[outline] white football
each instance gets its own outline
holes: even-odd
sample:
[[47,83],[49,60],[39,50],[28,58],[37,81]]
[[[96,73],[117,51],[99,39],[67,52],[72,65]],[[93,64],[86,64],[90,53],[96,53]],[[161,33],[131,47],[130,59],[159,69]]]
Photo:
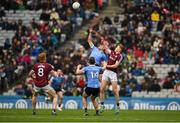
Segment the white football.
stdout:
[[78,9],[80,7],[80,3],[78,2],[74,2],[72,5],[73,9]]

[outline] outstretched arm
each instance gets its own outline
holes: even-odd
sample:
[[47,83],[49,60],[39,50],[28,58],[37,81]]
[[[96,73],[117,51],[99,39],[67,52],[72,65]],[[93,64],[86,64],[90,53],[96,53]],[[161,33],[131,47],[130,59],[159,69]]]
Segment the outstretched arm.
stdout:
[[120,64],[121,61],[119,60],[120,61],[116,61],[116,63],[112,65],[107,65],[107,68],[117,68]]
[[107,65],[107,62],[104,61],[102,64],[102,69],[106,69]]
[[58,76],[56,72],[57,71],[51,70],[50,73],[51,76],[53,76],[57,77]]
[[108,46],[104,46],[105,48],[105,52],[107,55],[111,54],[111,51]]
[[35,79],[34,73],[35,75],[34,70],[31,70],[28,75],[30,78]]
[[76,74],[83,74],[84,72],[81,68],[81,67],[80,63],[77,67],[76,72]]
[[91,29],[89,30],[88,43],[91,48],[93,48],[94,45],[92,41],[92,34],[93,30]]

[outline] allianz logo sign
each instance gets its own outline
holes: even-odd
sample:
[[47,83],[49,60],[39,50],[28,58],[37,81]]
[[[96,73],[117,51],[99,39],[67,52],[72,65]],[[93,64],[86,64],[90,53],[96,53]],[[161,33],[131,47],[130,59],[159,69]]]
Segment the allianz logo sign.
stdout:
[[136,110],[165,110],[166,109],[166,105],[158,105],[146,103],[134,103],[133,109]]
[[142,103],[134,103],[133,109],[136,110],[167,110],[165,109],[170,110],[180,110],[180,105],[176,102],[171,102],[167,105],[156,105],[158,104],[154,105],[156,104]]
[[10,109],[14,108],[19,109],[27,109],[28,107],[28,105],[26,101],[22,99],[20,99],[16,101],[16,103],[11,102],[13,103],[9,102],[0,102],[0,109]]
[[65,105],[65,109],[78,109],[78,103],[74,100],[68,100]]
[[[120,110],[126,110],[130,109],[139,110],[180,110],[180,105],[178,101],[162,102],[155,102],[149,101],[151,102],[145,101],[147,102],[133,101],[128,101],[122,100],[120,101],[119,102]],[[19,100],[13,102],[7,101],[0,102],[0,109],[10,109],[14,108],[19,109],[24,109],[31,108],[31,104],[30,100],[19,99]],[[64,102],[64,108],[67,109],[79,109],[83,108],[81,101],[77,100],[66,100],[68,101]],[[37,106],[36,104],[37,109],[51,109],[53,107],[52,103],[38,102],[37,101]],[[114,109],[116,105],[114,104],[114,100],[112,103],[112,101],[108,103],[105,103],[105,109],[110,110],[110,109]],[[88,109],[94,109],[93,104],[90,102],[89,101]]]
[[180,110],[180,105],[176,102],[170,102],[167,107],[167,110]]
[[129,108],[128,103],[126,101],[122,100],[120,101],[119,102],[120,110],[128,110]]
[[22,99],[19,99],[15,104],[15,108],[18,109],[27,109],[28,107],[28,105],[26,101]]
[[14,103],[12,103],[0,102],[0,109],[12,109],[14,105]]

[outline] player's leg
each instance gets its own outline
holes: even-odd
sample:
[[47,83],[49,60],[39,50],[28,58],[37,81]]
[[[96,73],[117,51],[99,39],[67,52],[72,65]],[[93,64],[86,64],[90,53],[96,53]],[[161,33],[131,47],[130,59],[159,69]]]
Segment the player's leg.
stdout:
[[33,115],[36,115],[36,100],[38,93],[41,89],[42,88],[37,87],[34,85],[33,84],[32,95],[32,103]]
[[[99,77],[100,84],[101,82],[102,84],[102,78],[103,72],[100,72]],[[99,91],[97,98],[96,96],[96,101],[99,102],[100,102],[100,88]]]
[[99,111],[98,104],[95,98],[97,97],[91,96],[91,100],[96,111],[96,115],[99,115]]
[[100,88],[100,103],[101,101],[100,113],[101,111],[102,113],[105,108],[104,104],[105,96],[105,92],[108,81],[108,72],[105,70],[102,77],[102,80]]
[[111,79],[112,88],[115,96],[116,104],[116,112],[119,113],[119,99],[120,99],[119,95],[119,91],[117,81],[117,74],[116,73],[112,73],[111,76],[110,81]]
[[103,73],[101,72],[99,75],[99,80],[101,83],[102,79]]
[[108,82],[106,80],[102,80],[100,90],[100,100],[101,104],[100,109],[101,114],[105,108],[104,103],[105,97],[105,93],[106,87]]
[[174,88],[175,92],[180,92],[180,83],[176,83],[176,84]]
[[84,115],[87,116],[88,115],[87,108],[88,104],[87,103],[87,97],[89,96],[90,92],[89,88],[88,87],[86,88],[85,89],[82,95],[82,101],[84,108]]
[[58,110],[62,111],[62,106],[63,96],[63,92],[62,91],[58,91],[57,94],[59,98]]
[[[112,88],[115,96],[116,102],[116,109],[120,109],[119,108],[119,99],[120,99],[119,95],[119,91],[117,83],[117,81],[113,81],[112,84]],[[118,111],[119,110],[117,110],[117,111]]]
[[33,89],[32,94],[32,103],[33,115],[36,115],[36,103],[37,91],[36,93]]
[[55,91],[53,90],[49,90],[47,93],[51,96],[53,97],[53,110],[52,114],[56,114],[57,104],[57,96]]
[[53,99],[53,108],[52,115],[56,115],[57,103],[57,95],[54,89],[49,85],[46,86],[42,88],[42,89],[50,95]]
[[91,100],[96,111],[96,115],[99,115],[99,108],[98,103],[96,99],[96,97],[98,97],[100,90],[100,88],[95,88],[95,90],[94,88],[91,96]]

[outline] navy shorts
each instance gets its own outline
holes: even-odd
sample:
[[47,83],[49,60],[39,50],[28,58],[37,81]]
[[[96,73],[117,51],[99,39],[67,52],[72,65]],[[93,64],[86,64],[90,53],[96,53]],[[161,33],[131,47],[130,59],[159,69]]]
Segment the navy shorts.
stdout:
[[100,88],[93,88],[87,87],[85,88],[85,92],[88,96],[92,96],[91,95],[95,97],[98,97],[100,92]]
[[55,88],[53,89],[57,92],[59,92],[63,90],[59,87],[60,88]]

